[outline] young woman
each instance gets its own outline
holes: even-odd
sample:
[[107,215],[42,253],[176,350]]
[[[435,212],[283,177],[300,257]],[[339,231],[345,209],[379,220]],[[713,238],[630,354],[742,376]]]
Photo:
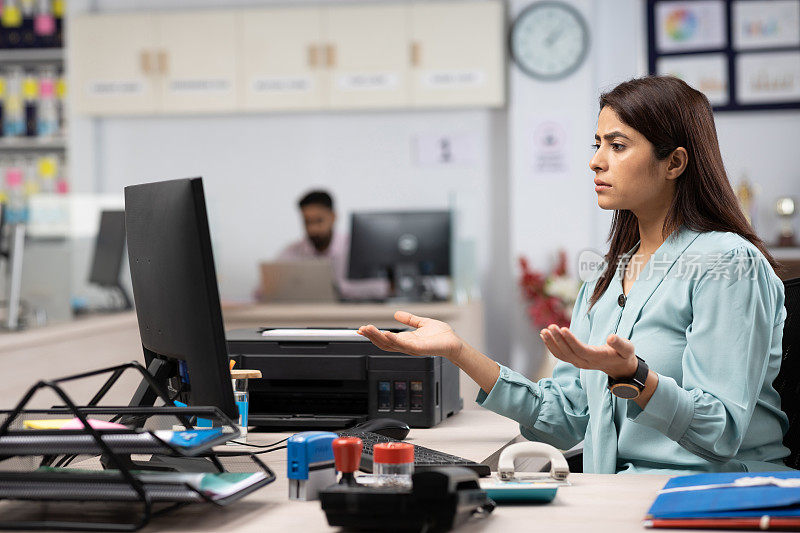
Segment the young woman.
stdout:
[[551,377],[535,383],[490,359],[464,342],[446,323],[398,311],[394,318],[416,330],[395,334],[365,325],[358,331],[384,350],[447,357],[481,385],[478,404],[518,421],[524,437],[567,449],[584,439],[584,471],[597,473],[737,471],[786,469],[781,459],[790,453],[781,441],[789,425],[772,384],[780,367],[783,322],[785,317],[783,285],[774,272],[775,263],[742,214],[724,170],[710,104],[704,95],[672,77],[648,77],[624,82],[601,97],[594,156],[590,162],[600,208],[614,210],[609,249],[601,275],[581,287],[569,329],[552,325],[540,332],[544,343],[560,361]]

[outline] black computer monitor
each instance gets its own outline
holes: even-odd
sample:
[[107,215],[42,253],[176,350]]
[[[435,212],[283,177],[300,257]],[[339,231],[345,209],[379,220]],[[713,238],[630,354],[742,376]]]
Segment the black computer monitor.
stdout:
[[125,310],[132,308],[130,298],[120,282],[120,277],[126,246],[125,223],[125,210],[105,210],[101,212],[99,228],[95,244],[94,255],[88,282],[107,288],[114,289],[122,300],[122,306]]
[[421,276],[449,276],[451,272],[451,213],[447,211],[394,211],[390,212],[355,212],[351,218],[351,236],[348,277],[352,279],[383,277],[393,280],[394,298],[412,300],[419,299],[422,288],[420,281]]
[[[226,343],[202,182],[201,177],[129,186],[125,188],[125,218],[132,285],[141,339],[148,368],[164,385],[169,379],[173,389],[178,387],[190,405],[219,407],[226,415],[236,419],[238,412],[234,402]],[[136,393],[131,405],[152,405],[156,396],[143,384]]]

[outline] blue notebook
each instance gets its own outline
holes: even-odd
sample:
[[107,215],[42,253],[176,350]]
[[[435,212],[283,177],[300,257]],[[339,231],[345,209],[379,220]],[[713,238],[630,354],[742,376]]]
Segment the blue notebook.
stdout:
[[774,472],[740,473],[714,473],[675,477],[668,481],[648,511],[648,517],[657,519],[759,517],[765,515],[776,517],[800,517],[800,471],[780,471]]

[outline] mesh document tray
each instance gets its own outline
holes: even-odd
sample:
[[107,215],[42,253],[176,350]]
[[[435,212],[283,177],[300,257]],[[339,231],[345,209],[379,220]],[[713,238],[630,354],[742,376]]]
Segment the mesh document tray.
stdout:
[[[216,407],[169,407],[137,408],[79,407],[78,411],[89,417],[115,420],[120,415],[136,417],[145,427],[151,420],[160,419],[161,423],[153,423],[157,428],[105,429],[98,430],[99,439],[113,452],[121,454],[155,454],[191,457],[203,455],[215,447],[240,436],[240,430]],[[82,429],[62,430],[46,430],[8,429],[4,434],[0,431],[0,457],[12,455],[44,455],[61,453],[84,454],[97,454],[104,453],[94,435]],[[188,422],[200,418],[226,424],[218,435],[191,446],[177,446],[164,436],[164,430],[175,425],[166,426],[164,420],[171,418],[174,423],[181,419]],[[19,419],[59,419],[71,414],[69,409],[61,408],[24,410],[19,413]],[[10,416],[9,412],[0,411],[0,415]]]
[[[43,472],[12,472],[0,473],[0,499],[19,500],[70,501],[102,501],[133,502],[139,500],[139,495],[123,477],[114,472],[99,471],[95,473]],[[221,506],[225,506],[266,485],[274,480],[274,476],[266,475],[246,487],[226,497],[214,498],[185,483],[142,482],[143,491],[153,503],[188,503],[209,502]]]
[[[9,519],[4,509],[0,506],[0,529],[46,529],[134,531],[146,525],[152,517],[189,503],[205,502],[224,507],[275,480],[275,474],[253,454],[243,453],[251,464],[245,475],[228,473],[212,447],[241,435],[238,427],[216,407],[176,407],[142,366],[135,362],[50,381],[41,381],[32,386],[13,410],[0,413],[0,500],[65,502],[103,504],[115,502],[138,503],[140,510],[132,520],[123,522],[115,515],[110,521],[86,521],[80,510],[75,511],[76,519]],[[138,370],[166,405],[162,407],[101,407],[96,405],[126,369]],[[87,406],[77,406],[60,386],[64,382],[103,374],[111,375]],[[183,474],[137,470],[130,455],[172,458],[190,465],[203,464],[203,469]],[[211,420],[215,427],[209,438],[193,446],[167,438],[174,427],[190,428],[198,418]],[[23,429],[25,420],[46,420],[51,418],[75,418],[81,422],[82,429],[69,430]],[[24,409],[39,389],[51,389],[65,405],[48,409]],[[108,422],[121,420],[134,421],[137,427],[122,429],[97,429],[88,422],[90,417]],[[94,470],[64,468],[78,456],[93,458]]]
[[789,421],[789,429],[783,440],[784,445],[790,449],[791,453],[785,460],[785,465],[800,470],[800,278],[784,281],[785,295],[785,306],[787,314],[784,324],[782,345],[783,353],[780,371],[773,384],[781,397],[781,408],[787,414]]

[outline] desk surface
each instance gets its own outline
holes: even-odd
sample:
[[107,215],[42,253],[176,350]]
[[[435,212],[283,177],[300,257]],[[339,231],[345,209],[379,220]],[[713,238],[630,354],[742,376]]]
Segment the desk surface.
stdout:
[[[643,532],[642,520],[653,499],[669,477],[658,475],[609,475],[573,474],[568,478],[572,485],[560,487],[555,500],[550,504],[525,506],[498,506],[487,519],[475,519],[457,529],[464,532],[491,531],[528,531],[535,527],[565,533],[577,532],[620,533]],[[225,508],[204,504],[191,505],[153,519],[143,532],[184,532],[191,531],[237,533],[263,533],[267,531],[285,531],[291,528],[300,532],[337,531],[329,526],[318,501],[304,502],[289,501],[285,449],[260,456],[262,460],[276,473],[276,481]],[[412,430],[408,437],[411,442],[480,461],[510,441],[519,431],[514,422],[485,410],[461,411],[435,428]],[[259,433],[251,431],[247,441],[253,444],[274,442],[288,435],[279,433]],[[42,510],[46,504],[27,502],[31,509]],[[224,450],[233,450],[239,447],[223,446]]]
[[[0,401],[14,401],[37,379],[64,376],[82,371],[134,360],[142,361],[142,351],[138,333],[138,324],[135,312],[90,316],[70,322],[18,332],[0,334],[0,358],[5,368],[15,368],[17,380],[0,380]],[[399,326],[392,316],[399,307],[392,304],[247,304],[224,306],[225,329],[266,326],[275,327],[304,327],[308,326],[351,327],[372,323],[382,327]],[[461,305],[448,302],[428,303],[410,303],[403,307],[411,312],[449,322],[471,344],[481,350],[484,344],[482,304],[476,301]],[[461,371],[462,396],[468,409],[474,407],[478,386]]]
[[460,320],[466,314],[478,314],[478,320],[482,320],[482,305],[478,300],[464,304],[449,302],[367,303],[315,303],[247,304],[223,304],[223,313],[226,323],[280,326],[314,325],[336,327],[356,327],[362,325],[367,321],[383,327],[390,326],[401,326],[393,318],[394,313],[400,309],[422,316],[430,317],[449,322]]
[[[551,504],[535,506],[499,506],[489,518],[468,523],[457,531],[528,531],[534,523],[543,528],[557,528],[559,533],[592,531],[618,533],[643,531],[642,520],[657,491],[666,482],[667,476],[637,475],[591,475],[573,474],[570,478],[572,485],[560,488],[557,497]],[[261,456],[277,475],[276,481],[228,508],[218,509],[197,505],[157,519],[148,527],[146,531],[213,531],[262,533],[268,530],[280,531],[291,527],[303,532],[336,531],[328,525],[318,502],[298,502],[288,500],[288,485],[286,474],[285,449]],[[508,443],[519,431],[515,422],[485,410],[463,411],[432,429],[415,429],[408,435],[411,442],[480,461]],[[248,439],[251,444],[273,442],[287,435],[251,432]]]
[[[5,368],[16,369],[0,382],[0,399],[3,407],[11,405],[37,379],[60,376],[142,357],[134,314],[95,318],[42,330],[0,337],[0,356]],[[557,528],[559,533],[589,530],[612,533],[643,532],[641,521],[657,491],[665,482],[668,476],[624,475],[578,475],[571,476],[572,486],[561,488],[555,501],[545,506],[500,506],[488,519],[473,521],[458,531],[504,531],[530,529],[532,524],[547,528]],[[278,475],[275,482],[227,508],[221,509],[206,505],[193,505],[153,520],[145,531],[190,531],[261,532],[296,527],[300,531],[331,531],[317,502],[290,502],[287,495],[285,450],[260,456]],[[431,429],[413,429],[409,436],[411,442],[478,461],[483,461],[519,434],[516,422],[479,408],[463,411]],[[255,444],[272,442],[284,438],[285,434],[251,432],[248,441]],[[97,387],[88,382],[79,392],[89,394]],[[43,406],[52,404],[52,399],[41,399]],[[133,380],[126,390],[131,391],[138,380]]]

